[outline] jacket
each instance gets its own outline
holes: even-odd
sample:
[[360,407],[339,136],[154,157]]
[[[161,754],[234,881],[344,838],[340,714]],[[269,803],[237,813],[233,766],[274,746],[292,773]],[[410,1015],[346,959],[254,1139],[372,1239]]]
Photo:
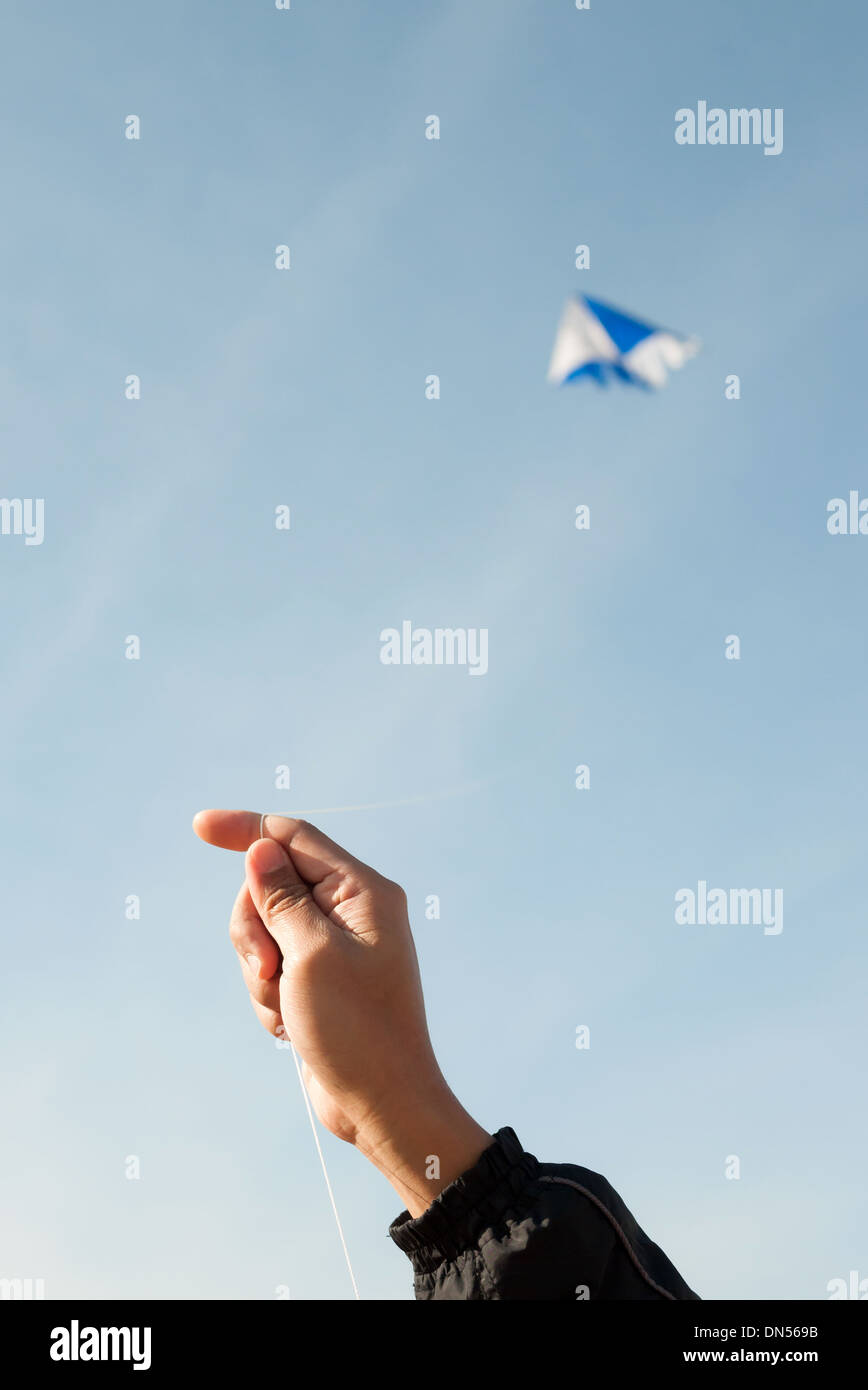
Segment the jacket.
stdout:
[[580,1166],[540,1162],[523,1148],[512,1128],[504,1127],[472,1167],[445,1188],[422,1215],[413,1219],[406,1210],[389,1227],[390,1236],[412,1261],[416,1300],[698,1300],[661,1249],[648,1238],[606,1178]]

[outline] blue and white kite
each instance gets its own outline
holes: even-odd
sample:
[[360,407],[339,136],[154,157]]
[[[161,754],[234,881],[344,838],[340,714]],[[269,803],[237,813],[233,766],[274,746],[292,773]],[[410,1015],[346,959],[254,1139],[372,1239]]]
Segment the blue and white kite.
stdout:
[[614,378],[638,386],[653,388],[664,386],[669,370],[679,368],[699,350],[699,341],[676,334],[633,317],[601,301],[579,294],[568,301],[561,319],[548,371],[548,380],[560,385],[588,376],[604,387]]

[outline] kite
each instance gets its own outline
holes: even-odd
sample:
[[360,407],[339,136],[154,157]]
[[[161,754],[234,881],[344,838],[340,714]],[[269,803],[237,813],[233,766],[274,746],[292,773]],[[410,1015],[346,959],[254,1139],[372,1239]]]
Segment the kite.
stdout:
[[612,379],[647,388],[661,387],[667,382],[668,370],[679,368],[700,349],[699,341],[650,324],[601,301],[579,294],[567,301],[559,326],[548,371],[548,380],[562,385],[588,376],[602,386],[607,386]]

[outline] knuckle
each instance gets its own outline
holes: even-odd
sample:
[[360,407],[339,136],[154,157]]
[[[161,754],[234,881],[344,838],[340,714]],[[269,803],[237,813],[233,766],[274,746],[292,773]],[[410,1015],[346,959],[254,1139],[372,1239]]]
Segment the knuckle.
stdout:
[[383,885],[383,890],[388,899],[397,906],[402,907],[407,907],[407,896],[403,886],[396,882],[385,878]]
[[310,901],[310,893],[306,884],[299,882],[290,882],[277,885],[267,890],[263,900],[263,909],[267,918],[273,918],[292,911],[302,904]]

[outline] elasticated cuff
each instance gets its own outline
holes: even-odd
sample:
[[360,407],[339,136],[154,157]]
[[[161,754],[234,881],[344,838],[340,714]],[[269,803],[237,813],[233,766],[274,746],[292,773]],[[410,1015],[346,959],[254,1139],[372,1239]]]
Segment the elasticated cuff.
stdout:
[[474,1165],[445,1188],[421,1216],[413,1219],[405,1209],[389,1228],[389,1234],[399,1248],[411,1258],[416,1273],[426,1273],[434,1270],[445,1260],[453,1259],[476,1242],[483,1231],[497,1223],[514,1203],[516,1195],[532,1180],[538,1177],[540,1170],[536,1157],[524,1151],[514,1131],[507,1126],[497,1131],[493,1142],[482,1154]]

